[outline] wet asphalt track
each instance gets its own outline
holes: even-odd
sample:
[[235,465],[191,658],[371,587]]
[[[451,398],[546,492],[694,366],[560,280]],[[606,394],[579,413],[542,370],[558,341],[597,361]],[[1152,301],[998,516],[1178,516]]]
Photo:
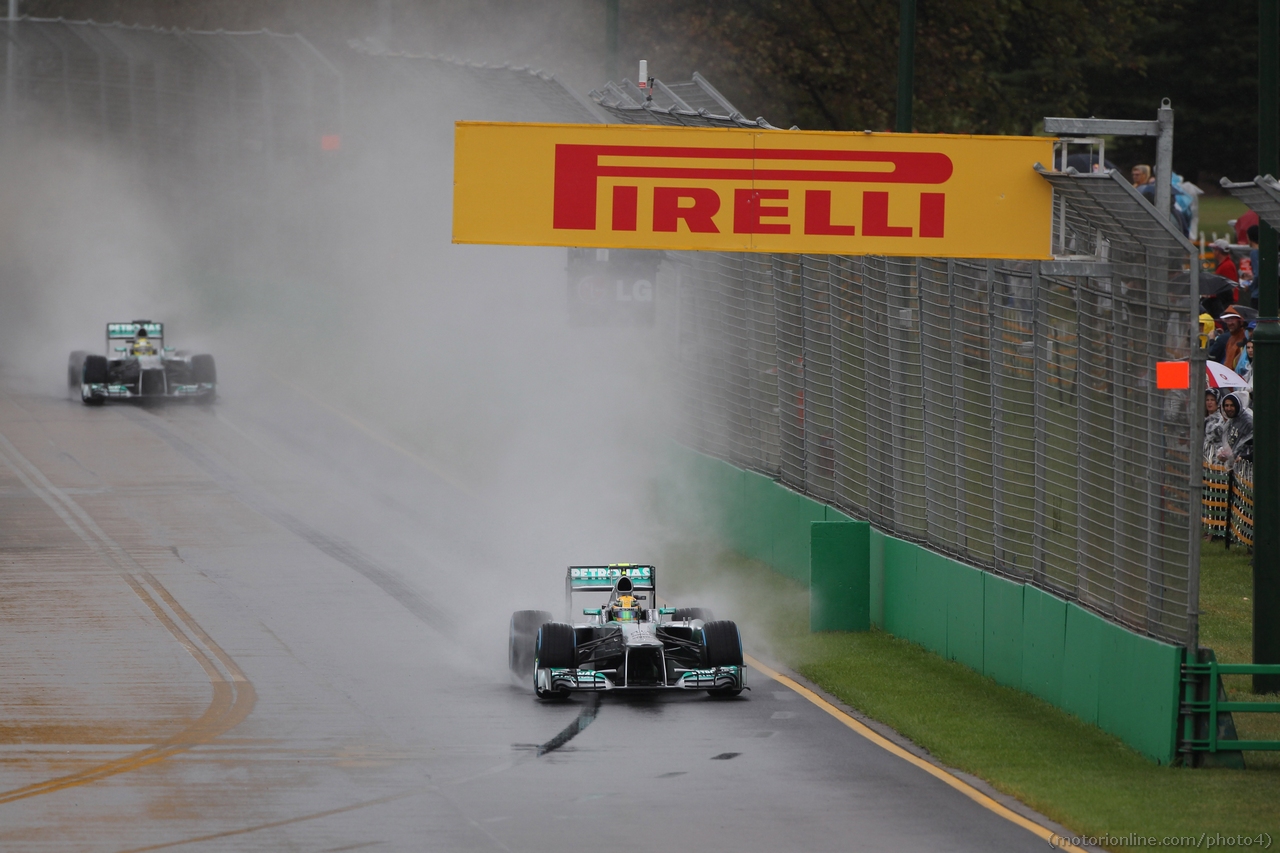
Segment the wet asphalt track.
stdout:
[[[227,395],[213,408],[85,408],[64,398],[0,390],[0,850],[537,851],[689,849],[703,851],[1006,851],[1044,849],[1046,843],[857,735],[818,708],[758,673],[750,673],[751,693],[729,703],[694,695],[540,704],[504,676],[505,635],[481,641],[444,601],[451,573],[484,571],[487,544],[463,522],[484,505],[313,403],[283,392],[268,406]],[[505,632],[505,612],[490,623]]]

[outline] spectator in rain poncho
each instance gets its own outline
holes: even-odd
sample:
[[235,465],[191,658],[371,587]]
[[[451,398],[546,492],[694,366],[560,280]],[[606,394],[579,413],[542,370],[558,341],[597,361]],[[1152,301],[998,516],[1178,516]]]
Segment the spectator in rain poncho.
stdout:
[[1204,431],[1202,452],[1206,459],[1212,459],[1215,455],[1217,449],[1221,444],[1226,425],[1225,419],[1219,408],[1218,393],[1217,389],[1207,389],[1205,399],[1205,408]]
[[1251,411],[1247,409],[1246,395],[1240,392],[1234,391],[1222,397],[1220,407],[1225,422],[1220,443],[1215,455],[1218,461],[1231,466],[1235,459],[1243,450],[1245,458],[1251,458],[1252,454],[1253,420]]
[[1237,358],[1236,364],[1231,368],[1243,379],[1250,380],[1252,372],[1253,343],[1251,334],[1246,331],[1246,341]]

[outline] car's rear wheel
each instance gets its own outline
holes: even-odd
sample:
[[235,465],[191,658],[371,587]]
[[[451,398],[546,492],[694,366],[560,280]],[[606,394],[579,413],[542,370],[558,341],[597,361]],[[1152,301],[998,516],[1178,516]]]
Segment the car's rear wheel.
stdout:
[[689,607],[687,608],[677,608],[673,616],[673,621],[685,621],[700,620],[706,622],[713,620],[714,618],[710,610],[699,607]]
[[[547,622],[540,627],[537,636],[535,656],[535,668],[576,668],[576,639],[572,625],[556,622]],[[537,686],[535,671],[535,691],[539,698],[562,698],[568,695],[566,691],[543,690]]]
[[[743,666],[743,653],[740,633],[734,621],[722,620],[708,622],[703,625],[701,632],[705,662],[708,667]],[[737,696],[742,689],[722,689],[708,691],[711,696],[721,698]]]
[[534,610],[524,610],[513,613],[510,623],[509,638],[509,668],[516,676],[527,677],[532,673],[536,650],[535,646],[538,629],[545,623],[553,621],[552,614],[546,611]]

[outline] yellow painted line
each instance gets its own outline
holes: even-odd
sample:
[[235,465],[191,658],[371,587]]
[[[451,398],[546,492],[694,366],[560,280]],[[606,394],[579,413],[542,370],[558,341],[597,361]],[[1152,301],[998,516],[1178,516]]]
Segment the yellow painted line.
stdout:
[[745,655],[747,664],[797,693],[861,736],[894,755],[918,767],[997,815],[1031,832],[1057,849],[1078,853],[1086,853],[1082,848],[1070,844],[1057,833],[1015,812],[943,769],[902,748],[794,680],[772,669],[749,655]]
[[[199,625],[158,580],[121,547],[69,496],[57,487],[4,436],[0,433],[0,461],[14,473],[28,489],[48,505],[85,544],[115,568],[117,573],[169,633],[205,671],[213,691],[210,704],[201,716],[179,732],[155,745],[75,773],[57,777],[0,793],[1,804],[88,784],[119,774],[143,768],[208,743],[243,722],[256,704],[256,691],[235,662]],[[167,603],[177,618],[196,639],[192,640],[165,610],[160,600]],[[229,681],[217,667],[213,658],[221,661],[231,675]]]

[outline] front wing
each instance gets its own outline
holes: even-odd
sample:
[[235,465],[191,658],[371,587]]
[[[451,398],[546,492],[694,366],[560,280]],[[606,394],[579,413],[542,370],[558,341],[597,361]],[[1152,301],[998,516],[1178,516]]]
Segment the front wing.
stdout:
[[635,686],[617,685],[603,672],[565,668],[540,668],[535,671],[535,683],[540,692],[576,691],[580,692],[681,690],[741,690],[746,687],[744,666],[722,666],[717,667],[683,670],[673,684],[639,685]]
[[133,391],[128,385],[111,383],[83,383],[82,388],[82,396],[86,399],[102,399],[183,398],[196,398],[205,397],[215,392],[215,383],[183,384],[170,385],[166,393],[158,394],[143,394]]

